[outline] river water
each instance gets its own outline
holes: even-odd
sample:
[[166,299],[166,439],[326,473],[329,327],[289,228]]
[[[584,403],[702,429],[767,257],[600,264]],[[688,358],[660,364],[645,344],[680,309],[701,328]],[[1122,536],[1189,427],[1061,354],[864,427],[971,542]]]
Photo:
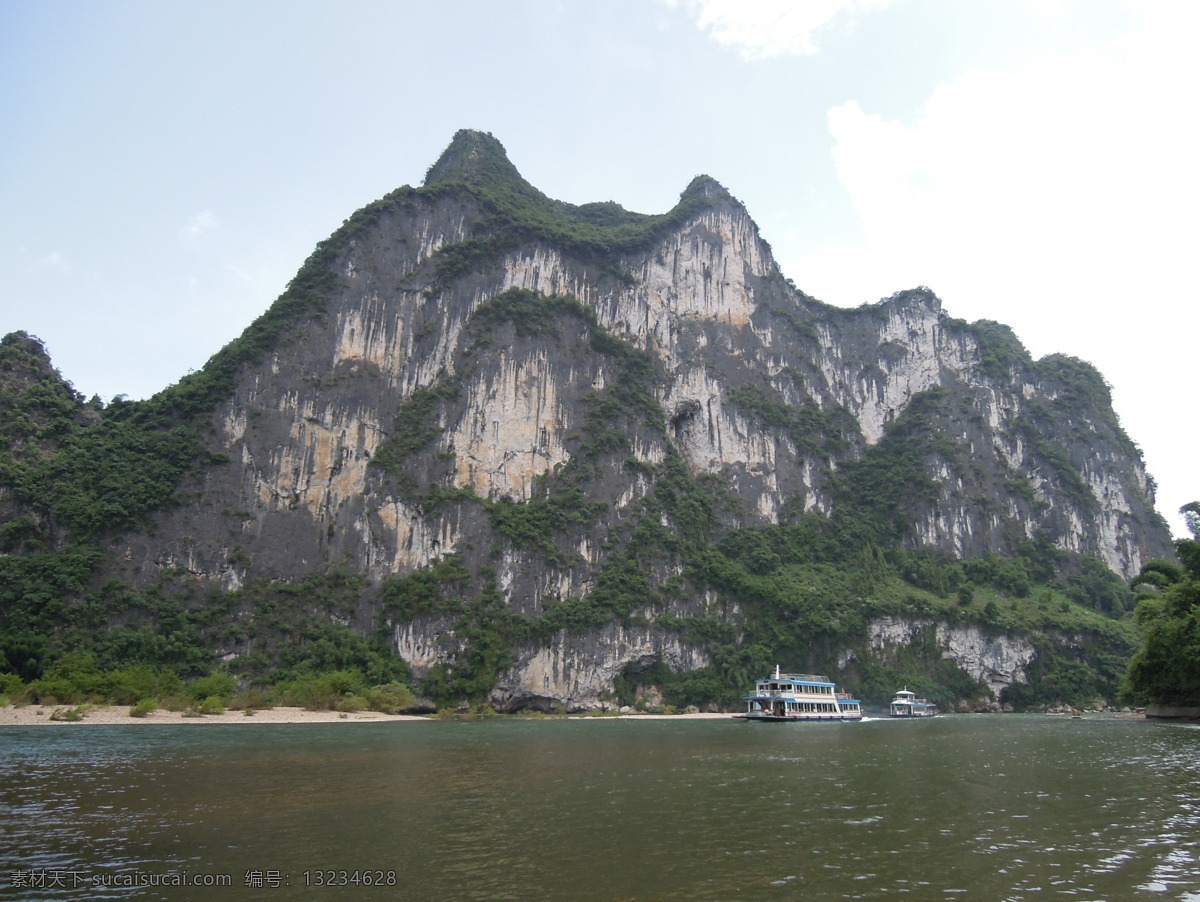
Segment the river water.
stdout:
[[1177,900],[1200,902],[1200,728],[1117,718],[962,715],[917,721],[868,720],[857,724],[751,724],[736,720],[563,719],[370,724],[9,727],[0,729],[0,897],[19,899],[317,900],[321,899],[604,900],[778,899]]

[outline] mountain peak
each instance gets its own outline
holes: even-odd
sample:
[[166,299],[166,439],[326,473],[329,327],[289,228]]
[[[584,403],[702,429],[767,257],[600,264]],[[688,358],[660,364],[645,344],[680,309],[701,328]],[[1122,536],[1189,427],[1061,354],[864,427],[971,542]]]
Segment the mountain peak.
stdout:
[[724,207],[745,215],[749,215],[743,204],[726,189],[722,184],[712,177],[706,174],[701,174],[694,177],[681,194],[680,199],[681,203],[689,201],[701,201],[709,207]]
[[694,196],[712,199],[732,199],[732,195],[715,179],[705,174],[695,176],[680,196],[686,198]]
[[430,187],[438,184],[461,183],[476,185],[499,178],[507,181],[515,178],[524,181],[515,166],[511,163],[502,144],[489,133],[463,128],[455,134],[450,144],[426,173],[424,187]]

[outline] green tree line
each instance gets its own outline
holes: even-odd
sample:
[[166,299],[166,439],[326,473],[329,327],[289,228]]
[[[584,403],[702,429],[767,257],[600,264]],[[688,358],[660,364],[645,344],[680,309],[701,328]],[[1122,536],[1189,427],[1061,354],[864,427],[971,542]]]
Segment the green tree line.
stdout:
[[1129,664],[1126,693],[1139,702],[1167,706],[1200,707],[1200,502],[1193,502],[1181,508],[1193,538],[1176,541],[1178,563],[1162,560],[1149,561],[1133,583],[1139,590],[1135,615],[1143,642]]

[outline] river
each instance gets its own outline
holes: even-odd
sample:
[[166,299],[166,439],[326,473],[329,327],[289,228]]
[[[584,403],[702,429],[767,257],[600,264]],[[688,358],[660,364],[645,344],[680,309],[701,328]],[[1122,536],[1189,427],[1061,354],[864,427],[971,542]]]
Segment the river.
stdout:
[[318,900],[322,899],[489,900],[893,899],[1037,900],[1200,900],[1200,727],[1117,718],[1028,715],[957,715],[917,721],[870,719],[858,724],[751,724],[736,720],[564,719],[368,724],[6,727],[0,730],[0,897],[20,899]]

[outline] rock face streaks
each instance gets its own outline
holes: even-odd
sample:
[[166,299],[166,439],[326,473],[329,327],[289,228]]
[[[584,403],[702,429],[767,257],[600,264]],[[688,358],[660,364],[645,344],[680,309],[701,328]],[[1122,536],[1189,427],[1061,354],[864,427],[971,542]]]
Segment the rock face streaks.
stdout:
[[[600,262],[568,244],[541,238],[511,242],[487,261],[446,274],[446,252],[489,233],[489,209],[470,194],[445,187],[450,163],[438,163],[439,188],[404,193],[338,247],[324,313],[298,324],[261,367],[242,370],[233,393],[213,417],[217,444],[230,463],[211,471],[189,506],[162,516],[153,535],[130,538],[126,556],[149,582],[163,568],[183,566],[231,589],[248,578],[291,579],[340,567],[379,580],[411,572],[451,553],[463,555],[470,569],[491,572],[513,610],[535,613],[563,599],[592,592],[598,570],[614,551],[593,535],[565,536],[560,560],[499,540],[479,504],[502,499],[522,503],[538,498],[540,481],[572,465],[583,440],[589,406],[622,378],[619,361],[594,342],[597,329],[650,356],[663,423],[630,418],[625,427],[631,463],[596,476],[589,499],[602,505],[598,529],[630,516],[650,486],[639,470],[678,454],[693,474],[711,474],[741,500],[745,525],[777,522],[784,507],[828,514],[836,503],[830,477],[840,459],[862,456],[921,398],[938,392],[934,415],[949,449],[924,461],[937,496],[911,509],[905,543],[970,556],[1004,549],[1014,536],[1045,535],[1062,550],[1094,555],[1126,578],[1166,547],[1166,533],[1153,514],[1151,485],[1138,454],[1103,403],[1082,410],[1069,425],[1053,415],[1064,384],[1020,354],[997,362],[978,328],[948,317],[933,293],[922,287],[852,310],[831,308],[805,296],[784,279],[747,212],[713,180],[699,181],[697,210],[641,247]],[[497,704],[596,706],[624,668],[659,659],[681,670],[708,664],[707,654],[663,630],[614,623],[582,634],[563,630],[546,643],[522,648],[493,691]],[[399,415],[435,390],[442,392],[419,421],[430,437],[413,452],[409,470],[421,489],[434,485],[478,499],[429,509],[387,481],[371,463],[396,433]],[[1019,641],[1003,649],[969,632],[936,626],[944,652],[993,687],[1021,678],[1028,651]],[[542,329],[525,332],[505,323],[481,330],[476,314],[512,289],[569,299],[594,319],[562,307]],[[394,645],[418,671],[455,658],[462,646],[446,622],[428,618],[394,625]],[[766,406],[840,417],[837,447],[770,420]],[[921,623],[876,625],[866,645],[878,651]],[[1048,464],[1048,446],[1066,449]]]
[[[1026,669],[1036,656],[1034,645],[1025,638],[1002,635],[991,636],[976,626],[962,626],[921,618],[904,618],[888,616],[872,620],[867,627],[869,649],[886,659],[930,633],[942,657],[955,663],[973,679],[983,682],[996,697],[1008,686],[1026,681]],[[847,659],[850,653],[845,653],[843,660]]]

